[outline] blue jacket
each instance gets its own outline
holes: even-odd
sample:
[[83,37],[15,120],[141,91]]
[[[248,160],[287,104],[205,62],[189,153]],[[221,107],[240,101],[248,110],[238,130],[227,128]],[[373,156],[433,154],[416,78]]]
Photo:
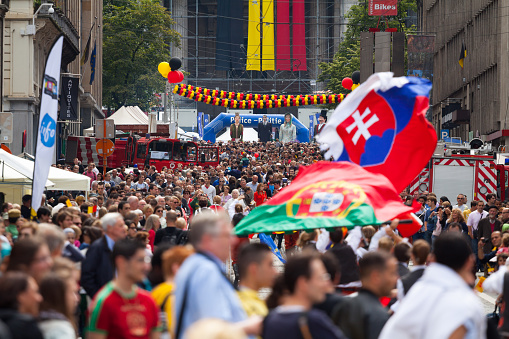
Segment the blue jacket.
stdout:
[[85,290],[89,297],[93,298],[98,291],[107,283],[113,279],[114,273],[114,269],[111,257],[111,252],[108,246],[105,236],[93,242],[88,249],[85,260],[82,262],[81,285]]

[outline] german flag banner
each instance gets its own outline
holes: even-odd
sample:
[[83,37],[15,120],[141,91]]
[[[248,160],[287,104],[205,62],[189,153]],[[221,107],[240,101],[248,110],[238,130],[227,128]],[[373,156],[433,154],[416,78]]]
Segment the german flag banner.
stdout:
[[200,102],[217,106],[240,109],[271,108],[291,107],[324,104],[338,104],[345,98],[344,94],[294,95],[268,95],[239,93],[216,90],[211,90],[206,88],[196,87],[183,84],[174,86],[173,93],[178,95],[184,97]]

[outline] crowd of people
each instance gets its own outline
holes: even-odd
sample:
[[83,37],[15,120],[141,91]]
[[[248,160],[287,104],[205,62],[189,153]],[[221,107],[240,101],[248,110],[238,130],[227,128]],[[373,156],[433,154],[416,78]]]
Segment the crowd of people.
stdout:
[[[265,202],[294,180],[300,167],[323,159],[316,144],[245,143],[219,144],[221,163],[213,168],[180,165],[173,169],[149,167],[144,170],[117,168],[104,175],[90,162],[85,168],[76,159],[74,165],[57,165],[91,177],[91,191],[47,193],[35,217],[31,216],[31,195],[24,196],[20,205],[5,202],[0,227],[0,338],[244,338],[258,336],[264,338],[486,338],[493,334],[493,322],[488,320],[473,289],[479,269],[485,270],[487,287],[502,294],[506,259],[509,252],[509,210],[494,196],[488,194],[488,202],[472,201],[468,207],[465,195],[459,194],[455,205],[431,193],[417,197],[422,207],[418,214],[424,225],[411,239],[403,239],[398,232],[398,219],[386,226],[326,229],[272,235],[287,260],[281,272],[275,266],[275,256],[269,247],[255,239],[234,237],[231,230],[257,206]],[[411,199],[402,193],[402,202],[411,203]],[[271,291],[262,298],[260,291]]]

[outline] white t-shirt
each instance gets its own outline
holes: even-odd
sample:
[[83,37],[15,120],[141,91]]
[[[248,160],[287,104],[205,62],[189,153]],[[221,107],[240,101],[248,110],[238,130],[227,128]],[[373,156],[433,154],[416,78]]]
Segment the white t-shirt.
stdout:
[[425,339],[448,338],[459,327],[464,326],[467,331],[465,338],[486,339],[486,318],[483,307],[479,299],[470,286],[455,272],[447,266],[436,263],[432,263],[425,271],[422,278],[414,284],[399,306],[397,312],[388,320],[378,339]]
[[456,205],[455,206],[454,204],[453,209],[457,208],[460,209],[463,214],[464,210],[468,207],[464,204],[460,205],[462,206]]
[[488,212],[484,211],[481,213],[479,213],[477,209],[469,214],[469,216],[467,220],[467,226],[471,226],[473,230],[477,230],[479,221],[484,218],[485,218],[489,215]]
[[202,191],[206,194],[211,204],[213,204],[213,198],[216,193],[216,190],[214,186],[210,185],[209,188],[205,188],[207,187],[204,185],[201,186]]

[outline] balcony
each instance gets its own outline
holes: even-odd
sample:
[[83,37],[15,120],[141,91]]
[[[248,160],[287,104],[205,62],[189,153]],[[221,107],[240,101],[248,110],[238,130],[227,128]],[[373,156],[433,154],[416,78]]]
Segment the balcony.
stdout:
[[61,32],[64,36],[64,42],[62,58],[62,66],[64,67],[75,59],[79,54],[79,34],[77,30],[59,7],[53,7],[54,11],[51,15],[48,10],[43,8],[37,15],[37,19],[45,19],[51,22],[56,29],[51,29],[45,25],[41,27],[41,31],[48,30],[42,34],[44,35],[52,35],[51,40],[54,40]]

